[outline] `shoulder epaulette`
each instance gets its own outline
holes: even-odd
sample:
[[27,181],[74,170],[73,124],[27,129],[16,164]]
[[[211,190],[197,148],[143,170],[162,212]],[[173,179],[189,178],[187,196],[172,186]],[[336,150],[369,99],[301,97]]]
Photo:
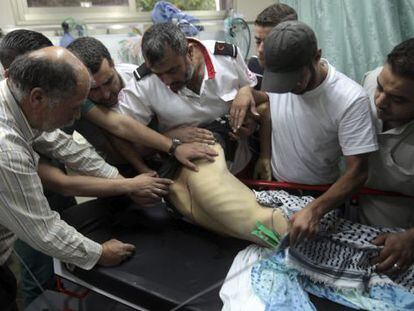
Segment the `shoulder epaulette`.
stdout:
[[134,76],[137,81],[141,80],[144,77],[150,74],[151,74],[151,70],[147,67],[145,63],[144,63],[138,67],[133,73]]
[[215,44],[214,53],[215,55],[219,55],[230,56],[236,59],[238,51],[236,46],[233,44],[228,43],[219,41],[218,40]]

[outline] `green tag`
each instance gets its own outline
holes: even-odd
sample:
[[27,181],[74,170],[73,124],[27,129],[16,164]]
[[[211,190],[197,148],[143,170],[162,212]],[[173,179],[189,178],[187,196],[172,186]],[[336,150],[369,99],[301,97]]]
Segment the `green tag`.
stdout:
[[280,235],[272,230],[269,229],[263,224],[259,221],[257,221],[256,224],[255,228],[252,230],[251,234],[255,235],[256,236],[267,244],[272,248],[276,248],[280,242]]

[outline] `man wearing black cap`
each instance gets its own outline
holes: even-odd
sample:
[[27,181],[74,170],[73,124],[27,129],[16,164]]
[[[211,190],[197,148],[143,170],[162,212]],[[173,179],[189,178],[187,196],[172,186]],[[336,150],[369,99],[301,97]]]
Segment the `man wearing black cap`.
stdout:
[[[263,133],[262,148],[259,171],[266,167],[277,180],[312,185],[333,184],[327,191],[291,218],[290,240],[294,243],[314,235],[318,230],[320,219],[324,214],[340,205],[365,183],[367,176],[367,155],[378,149],[375,131],[370,113],[369,99],[362,87],[338,71],[324,59],[321,59],[321,51],[317,46],[317,40],[311,28],[302,22],[294,21],[286,21],[274,27],[264,42],[265,70],[261,89],[269,93],[253,92],[253,100],[257,103],[266,101],[270,103],[270,112],[268,120],[272,126],[261,126],[268,129],[268,133]],[[246,96],[246,89],[241,91],[239,100],[243,100],[248,103],[252,96]],[[341,176],[339,166],[341,156],[344,156],[346,167]]]

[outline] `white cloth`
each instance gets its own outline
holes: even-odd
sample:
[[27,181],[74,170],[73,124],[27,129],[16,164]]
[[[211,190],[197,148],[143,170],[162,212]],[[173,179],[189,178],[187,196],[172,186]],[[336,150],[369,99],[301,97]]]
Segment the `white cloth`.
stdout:
[[[148,124],[155,114],[157,117],[160,132],[165,132],[178,126],[196,124],[196,125],[210,123],[219,117],[228,114],[231,103],[240,87],[247,85],[254,86],[257,81],[255,76],[247,67],[239,52],[236,58],[229,56],[213,55],[215,41],[204,41],[199,43],[199,47],[207,52],[205,58],[211,60],[212,68],[206,66],[205,75],[199,95],[185,87],[177,93],[172,92],[155,74],[150,74],[137,81],[133,78],[120,93],[118,110],[133,117],[144,124]],[[209,75],[210,70],[214,70],[214,75]]]
[[97,243],[85,237],[60,219],[59,214],[51,210],[44,195],[42,185],[37,170],[39,156],[36,151],[65,163],[72,168],[92,176],[107,177],[114,177],[118,175],[116,168],[108,165],[93,149],[89,144],[78,145],[71,137],[59,130],[43,134],[31,128],[25,116],[14,99],[7,85],[7,80],[3,80],[0,84],[0,226],[0,266],[6,261],[10,254],[16,236],[38,250],[63,261],[77,265],[85,269],[90,269],[97,263],[103,248]]
[[[379,150],[371,154],[369,160],[369,177],[366,185],[369,187],[382,190],[399,192],[408,195],[414,196],[414,120],[402,126],[382,132],[383,125],[381,120],[377,118],[374,96],[377,85],[377,79],[382,69],[382,66],[366,74],[364,81],[364,87],[369,93],[370,99],[378,133]],[[365,224],[392,227],[410,228],[414,227],[414,199],[410,198],[378,196],[361,196],[359,199],[359,221]]]
[[222,311],[265,311],[265,305],[253,291],[251,284],[251,271],[253,264],[254,264],[265,256],[271,250],[260,247],[256,245],[251,245],[238,253],[234,260],[219,294],[223,302],[223,306]]
[[362,87],[352,80],[336,70],[326,60],[321,59],[329,68],[327,76],[320,86],[302,95],[296,95],[292,93],[280,94],[268,93],[270,102],[272,125],[272,169],[273,175],[277,180],[307,184],[324,184],[336,182],[340,173],[338,165],[342,155],[347,156],[368,153],[378,149],[375,130],[370,112],[369,99]]

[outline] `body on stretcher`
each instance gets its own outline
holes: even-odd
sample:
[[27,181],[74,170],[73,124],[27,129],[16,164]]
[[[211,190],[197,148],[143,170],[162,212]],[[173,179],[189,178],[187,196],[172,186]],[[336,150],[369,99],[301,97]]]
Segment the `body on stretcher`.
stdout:
[[[97,241],[104,241],[110,238],[116,238],[134,244],[137,248],[136,255],[116,268],[95,267],[90,272],[77,268],[69,272],[61,263],[55,262],[59,269],[55,272],[64,277],[81,281],[83,285],[137,309],[146,310],[170,310],[210,286],[224,279],[236,254],[250,243],[233,237],[242,233],[241,239],[252,241],[251,226],[255,226],[257,218],[248,219],[258,211],[265,224],[271,228],[271,220],[266,218],[269,208],[264,208],[257,204],[253,192],[248,188],[263,189],[298,189],[297,185],[284,183],[244,180],[245,184],[226,172],[224,158],[215,160],[214,165],[199,163],[199,181],[191,172],[182,170],[175,182],[172,194],[178,196],[174,199],[185,208],[183,214],[187,213],[195,223],[200,224],[210,230],[206,230],[173,217],[167,212],[164,204],[150,209],[141,209],[134,204],[123,199],[100,199],[84,203],[66,211],[61,217],[81,232]],[[181,310],[221,310],[221,303],[218,293],[220,287],[190,302]],[[329,186],[309,186],[299,185],[303,189],[325,191]],[[286,230],[279,225],[286,221],[282,214],[277,214],[275,221],[281,230]],[[223,213],[216,207],[230,204],[233,199],[236,203]],[[207,184],[210,191],[205,198],[198,190]],[[215,217],[215,222],[197,222],[200,214],[207,217],[202,221]],[[213,205],[213,211],[204,211],[205,216],[194,208],[206,209]],[[206,179],[207,174],[215,171],[218,175],[211,180]],[[239,211],[246,203],[250,204],[251,211]],[[369,190],[364,189],[362,193],[374,194]],[[239,221],[245,221],[244,226],[237,226]],[[220,196],[219,192],[224,190],[227,196]],[[238,216],[232,220],[232,215]],[[189,200],[184,206],[185,199]]]

